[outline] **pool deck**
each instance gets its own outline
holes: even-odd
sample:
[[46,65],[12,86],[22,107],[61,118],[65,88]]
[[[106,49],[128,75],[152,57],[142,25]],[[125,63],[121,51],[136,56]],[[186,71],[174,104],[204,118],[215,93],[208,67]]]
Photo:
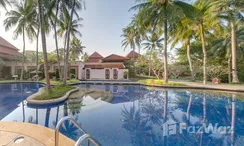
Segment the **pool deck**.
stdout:
[[[0,146],[48,146],[53,146],[55,145],[54,130],[38,125],[34,124],[17,122],[0,122]],[[74,146],[75,142],[61,134],[59,134],[60,138],[59,139],[59,146]],[[24,137],[24,141],[17,143],[14,142],[17,137]]]
[[115,81],[109,80],[111,81],[99,80],[94,81],[92,80],[88,80],[86,81],[80,81],[80,83],[85,84],[108,84],[129,85],[135,85],[152,86],[156,87],[171,88],[175,88],[192,89],[198,89],[215,90],[221,90],[233,92],[244,92],[244,85],[234,84],[223,84],[225,83],[219,84],[213,84],[210,82],[209,82],[205,85],[201,82],[194,82],[179,80],[173,80],[171,81],[183,83],[187,86],[176,86],[158,85],[149,85],[137,82],[129,81]]

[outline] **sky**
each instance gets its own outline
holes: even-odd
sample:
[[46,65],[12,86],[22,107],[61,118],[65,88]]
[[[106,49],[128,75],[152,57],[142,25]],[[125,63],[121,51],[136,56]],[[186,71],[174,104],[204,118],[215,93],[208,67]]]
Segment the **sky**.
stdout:
[[[131,51],[129,47],[125,52],[121,45],[121,41],[124,39],[121,37],[122,33],[122,29],[129,24],[134,12],[133,11],[129,12],[130,7],[134,6],[136,4],[134,0],[86,0],[86,10],[80,12],[80,15],[84,20],[80,23],[84,26],[79,29],[82,34],[81,40],[83,45],[87,47],[83,50],[89,54],[93,53],[95,51],[99,52],[100,54],[104,56],[108,55],[113,54],[125,55]],[[1,36],[22,51],[23,45],[22,36],[14,40],[13,37],[13,28],[6,33],[3,23],[4,18],[5,20],[5,12],[3,8],[0,8],[0,36]],[[47,47],[49,52],[55,50],[54,34],[52,31],[47,37]],[[26,38],[26,50],[36,50],[36,44],[35,39],[32,43]],[[59,46],[63,46],[63,42],[60,38],[59,42]],[[39,45],[41,48],[41,43]]]

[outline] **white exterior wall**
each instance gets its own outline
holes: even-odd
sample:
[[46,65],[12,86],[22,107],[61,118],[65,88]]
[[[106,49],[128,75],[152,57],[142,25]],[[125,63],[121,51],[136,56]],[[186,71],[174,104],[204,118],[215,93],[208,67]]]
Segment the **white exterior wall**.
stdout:
[[[107,69],[89,69],[90,71],[90,78],[91,80],[96,79],[105,80],[105,70]],[[117,69],[118,73],[118,80],[124,80],[124,72],[126,72],[127,71],[128,73],[128,69]],[[113,80],[113,70],[116,68],[109,69],[110,71],[110,80]],[[84,79],[86,79],[86,70],[88,69],[83,70],[84,73],[83,74]]]
[[[119,69],[118,72],[118,79],[122,80],[123,78],[124,80],[124,72],[128,72],[128,69]],[[128,76],[127,80],[129,78]]]
[[90,72],[90,78],[93,79],[105,79],[105,70],[103,69],[91,69]]

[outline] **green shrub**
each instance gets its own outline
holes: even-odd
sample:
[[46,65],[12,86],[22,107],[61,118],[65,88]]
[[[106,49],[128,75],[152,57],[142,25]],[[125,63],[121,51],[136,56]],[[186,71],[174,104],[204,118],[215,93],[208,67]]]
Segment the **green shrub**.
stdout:
[[177,82],[171,82],[165,83],[165,81],[163,80],[152,79],[149,79],[145,80],[138,81],[141,82],[145,84],[152,85],[160,85],[175,86],[187,86],[185,84]]
[[52,87],[52,91],[50,92],[49,93],[45,87],[45,92],[35,98],[35,99],[40,100],[47,100],[59,98],[63,96],[69,91],[75,88],[74,86],[62,85],[59,85]]

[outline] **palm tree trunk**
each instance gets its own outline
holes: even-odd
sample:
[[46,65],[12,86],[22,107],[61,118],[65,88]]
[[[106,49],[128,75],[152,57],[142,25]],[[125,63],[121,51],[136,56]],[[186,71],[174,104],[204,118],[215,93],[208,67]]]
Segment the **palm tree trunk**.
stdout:
[[233,82],[235,83],[239,83],[239,81],[237,73],[237,62],[236,47],[236,34],[235,30],[236,31],[234,22],[232,18],[232,16],[230,21],[231,27],[231,37],[232,53],[232,72]]
[[235,102],[236,94],[233,94],[232,97],[232,109],[231,124],[231,129],[232,127],[231,136],[231,145],[234,146],[235,136],[234,132],[235,130],[235,121],[236,115],[235,117],[236,113],[236,110],[235,112],[236,108],[236,103]]
[[36,43],[36,72],[37,80],[37,82],[39,77],[38,76],[38,63],[39,65],[38,58],[38,49],[39,39],[39,35],[40,29],[38,25],[38,27],[36,39],[37,40]]
[[189,123],[190,119],[190,110],[192,102],[192,93],[190,96],[188,105],[187,110],[187,120]]
[[203,84],[206,84],[207,82],[207,76],[206,67],[207,55],[205,45],[205,39],[203,31],[203,25],[204,24],[200,23],[200,32],[202,44],[203,58]]
[[168,31],[167,28],[167,16],[166,5],[165,3],[164,14],[165,18],[164,19],[164,80],[167,84],[168,82],[168,69],[167,54],[167,43],[168,39],[167,32]]
[[55,19],[54,26],[55,40],[56,49],[57,57],[58,66],[59,74],[60,79],[62,79],[62,75],[60,63],[59,51],[58,48],[59,50],[58,46],[57,31],[56,27],[57,23],[57,19],[59,7],[59,4],[60,0],[58,0],[57,3],[56,10]]
[[42,43],[43,53],[44,63],[44,67],[45,75],[46,83],[48,91],[49,93],[51,90],[51,88],[49,79],[48,66],[47,53],[46,44],[46,40],[44,26],[43,5],[43,0],[39,0],[39,12],[41,25],[41,29]]
[[191,73],[191,80],[194,81],[195,81],[193,68],[192,65],[191,59],[190,46],[190,40],[188,40],[187,47],[187,56],[189,64],[189,66]]
[[71,15],[68,29],[67,39],[66,46],[67,46],[66,49],[67,50],[66,53],[65,59],[64,70],[63,85],[66,85],[68,70],[69,53],[70,38],[70,31],[72,23],[73,16],[75,4],[75,0],[73,0],[72,5]]
[[231,68],[231,47],[229,51],[228,62],[228,82],[231,83],[232,82],[231,75],[231,71],[232,73]]
[[24,80],[23,79],[24,68],[25,58],[25,31],[23,26],[23,47],[22,60],[22,67],[21,72],[20,81]]

